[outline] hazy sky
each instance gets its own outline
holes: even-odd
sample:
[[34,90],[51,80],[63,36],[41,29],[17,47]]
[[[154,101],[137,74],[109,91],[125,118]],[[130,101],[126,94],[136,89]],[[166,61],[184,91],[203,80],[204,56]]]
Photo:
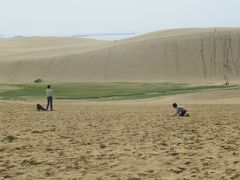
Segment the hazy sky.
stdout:
[[211,26],[218,27],[240,27],[240,0],[0,0],[0,34],[17,35],[71,35],[78,34],[101,33],[116,33],[129,32],[142,33],[165,29],[187,27],[207,27]]

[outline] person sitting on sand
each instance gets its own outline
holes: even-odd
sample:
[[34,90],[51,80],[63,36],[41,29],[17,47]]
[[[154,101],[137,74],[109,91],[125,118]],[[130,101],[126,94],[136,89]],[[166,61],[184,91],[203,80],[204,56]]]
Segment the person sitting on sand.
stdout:
[[46,110],[48,110],[50,104],[50,110],[53,111],[53,90],[51,89],[51,85],[48,85],[46,90],[47,98],[47,105]]
[[46,111],[46,109],[41,106],[43,105],[37,104],[36,109],[38,111]]
[[172,107],[176,109],[176,113],[172,116],[178,116],[185,117],[183,116],[188,117],[190,116],[187,112],[187,110],[183,107],[179,106],[175,103],[174,102],[172,106],[174,106]]

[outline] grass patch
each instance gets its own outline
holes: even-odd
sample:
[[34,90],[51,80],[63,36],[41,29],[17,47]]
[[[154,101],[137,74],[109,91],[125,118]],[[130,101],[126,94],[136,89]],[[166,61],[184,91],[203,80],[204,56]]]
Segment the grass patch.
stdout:
[[[162,83],[58,83],[52,85],[54,92],[54,98],[59,99],[74,99],[113,100],[141,99],[155,97],[171,95],[175,94],[195,92],[222,89],[227,89],[240,88],[236,85],[232,86],[223,86],[225,85],[217,86],[213,85],[209,86],[205,85],[192,85],[184,84]],[[25,100],[29,100],[41,98],[45,98],[45,94],[46,84],[0,84],[0,88],[4,89],[0,93],[0,99],[8,99]]]

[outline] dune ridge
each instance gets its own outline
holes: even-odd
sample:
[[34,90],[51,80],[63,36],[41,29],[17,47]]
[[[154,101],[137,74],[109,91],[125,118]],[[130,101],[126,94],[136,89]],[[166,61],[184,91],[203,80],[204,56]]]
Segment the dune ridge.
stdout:
[[191,28],[187,29],[181,29],[167,30],[151,33],[128,39],[116,41],[103,41],[77,38],[35,37],[12,40],[8,40],[0,41],[0,82],[31,82],[40,77],[46,81],[63,82],[116,82],[123,81],[127,82],[136,81],[146,81],[151,82],[158,81],[181,82],[215,82],[238,81],[240,73],[240,28]]

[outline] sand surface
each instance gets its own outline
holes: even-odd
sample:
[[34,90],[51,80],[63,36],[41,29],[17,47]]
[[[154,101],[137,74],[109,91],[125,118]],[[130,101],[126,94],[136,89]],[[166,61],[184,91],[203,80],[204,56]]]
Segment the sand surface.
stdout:
[[165,81],[176,82],[214,82],[219,81],[223,83],[227,81],[239,81],[240,71],[240,28],[191,28],[189,29],[182,29],[166,30],[152,33],[128,39],[116,41],[103,41],[75,38],[61,37],[35,37],[0,41],[0,82],[32,82],[36,79],[40,78],[47,82],[120,82],[144,81],[153,82]]
[[[39,102],[8,101],[0,101],[0,179],[110,179],[127,179],[131,180],[150,179],[240,179],[240,137],[240,94],[239,90],[220,91],[200,92],[192,94],[177,95],[151,99],[109,102],[79,101],[56,101],[53,112],[35,112],[35,105]],[[166,81],[171,82],[204,83],[223,83],[228,80],[232,83],[239,83],[240,69],[240,30],[236,28],[205,28],[201,29],[179,29],[162,31],[120,41],[101,41],[75,38],[37,37],[0,41],[0,82],[32,82],[39,77],[47,82],[132,82],[157,82]],[[187,108],[191,116],[187,118],[172,117],[174,110],[170,104],[174,102],[178,102]],[[0,92],[5,91],[7,87],[1,87]],[[45,104],[44,99],[40,103]]]
[[0,101],[0,179],[72,179],[76,178],[83,179],[127,179],[131,180],[146,179],[240,179],[240,127],[239,104],[184,104],[191,116],[187,118],[171,117],[174,112],[171,105],[148,100],[139,102],[135,101],[127,102],[89,102],[57,101],[53,112],[35,112],[35,102],[16,102]]

